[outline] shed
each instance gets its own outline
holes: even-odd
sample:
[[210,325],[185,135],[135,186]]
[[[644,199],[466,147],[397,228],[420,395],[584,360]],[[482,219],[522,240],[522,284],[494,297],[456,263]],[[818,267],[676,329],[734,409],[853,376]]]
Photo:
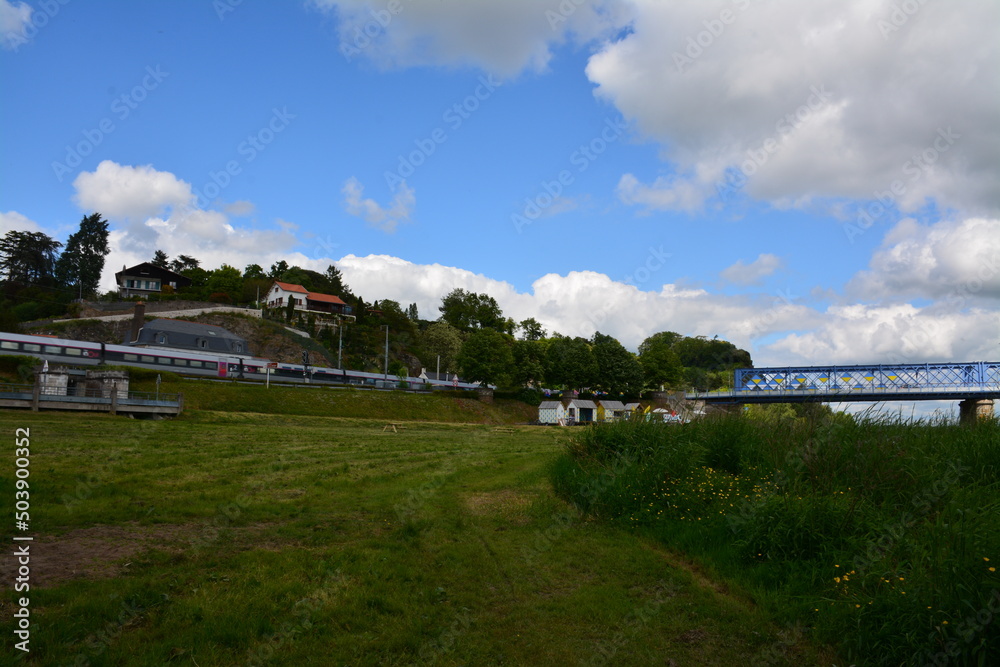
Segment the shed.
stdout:
[[538,412],[538,419],[541,424],[565,424],[566,414],[565,408],[560,401],[544,401],[539,405]]
[[592,422],[596,419],[597,404],[593,401],[579,398],[570,400],[564,405],[567,412],[567,417],[570,422]]
[[616,421],[625,418],[626,414],[625,406],[621,401],[613,400],[602,400],[598,401],[597,416],[597,421],[602,422]]

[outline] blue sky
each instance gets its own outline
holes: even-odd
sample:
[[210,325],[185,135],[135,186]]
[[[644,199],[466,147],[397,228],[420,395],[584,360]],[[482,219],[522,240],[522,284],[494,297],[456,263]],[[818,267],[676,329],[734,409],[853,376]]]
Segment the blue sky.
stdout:
[[516,320],[531,316],[563,334],[611,333],[632,349],[656,330],[725,337],[750,350],[758,365],[991,360],[1000,355],[1000,137],[996,34],[1000,12],[993,1],[900,5],[879,0],[804,3],[739,0],[664,3],[647,0],[365,1],[237,2],[0,2],[0,151],[0,229],[40,229],[64,241],[85,214],[98,210],[111,222],[113,247],[103,284],[110,289],[115,269],[150,258],[156,249],[196,256],[207,268],[281,260],[319,270],[336,262],[357,294],[418,304],[422,317],[434,318],[441,297],[455,287],[491,293]]

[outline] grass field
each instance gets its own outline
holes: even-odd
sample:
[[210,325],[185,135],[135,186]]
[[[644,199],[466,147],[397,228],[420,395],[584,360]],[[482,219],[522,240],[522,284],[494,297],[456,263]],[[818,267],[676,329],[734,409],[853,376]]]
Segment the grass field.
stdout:
[[[272,664],[305,665],[524,665],[611,664],[646,665],[832,664],[832,656],[805,636],[776,625],[746,596],[708,578],[700,568],[654,541],[586,518],[551,491],[550,466],[565,449],[567,430],[517,426],[513,435],[493,431],[493,426],[410,422],[398,433],[383,431],[385,421],[201,411],[174,420],[145,422],[107,416],[6,411],[0,417],[8,443],[0,488],[6,509],[14,502],[14,429],[30,426],[31,578],[31,653],[15,652],[11,632],[4,632],[4,653],[27,665],[197,665]],[[13,605],[13,558],[4,559],[3,626],[11,629]],[[2,539],[10,546],[15,533],[8,513]]]

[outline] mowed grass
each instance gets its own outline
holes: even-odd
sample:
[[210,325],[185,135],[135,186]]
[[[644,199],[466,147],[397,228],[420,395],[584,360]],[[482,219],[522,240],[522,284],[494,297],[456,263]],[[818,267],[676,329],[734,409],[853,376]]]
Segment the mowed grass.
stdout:
[[[31,653],[15,651],[8,633],[3,653],[27,665],[482,665],[650,664],[655,665],[831,664],[830,654],[775,625],[746,597],[708,579],[699,569],[667,549],[620,528],[587,520],[552,492],[548,469],[567,444],[566,430],[517,426],[515,434],[495,433],[490,426],[411,422],[400,433],[383,432],[384,421],[192,411],[176,421],[136,421],[107,415],[0,412],[0,424],[11,442],[15,428],[31,428]],[[4,559],[3,626],[11,628],[13,599],[11,559]],[[13,455],[2,466],[1,493],[10,508],[13,492]],[[9,546],[14,531],[5,525],[2,538]]]

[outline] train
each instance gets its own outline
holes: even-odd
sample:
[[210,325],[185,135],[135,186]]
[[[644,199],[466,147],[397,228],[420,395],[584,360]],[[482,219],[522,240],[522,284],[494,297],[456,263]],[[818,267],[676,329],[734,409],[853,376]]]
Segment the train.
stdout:
[[209,354],[166,347],[139,347],[72,340],[54,337],[0,332],[0,355],[30,355],[52,363],[79,365],[97,365],[102,364],[123,365],[155,370],[167,371],[187,376],[258,381],[269,379],[282,382],[331,384],[377,388],[397,388],[403,380],[410,386],[429,385],[433,389],[477,389],[480,385],[461,381],[455,376],[451,381],[413,377],[401,378],[382,374],[301,364],[276,363],[266,359],[251,356]]

